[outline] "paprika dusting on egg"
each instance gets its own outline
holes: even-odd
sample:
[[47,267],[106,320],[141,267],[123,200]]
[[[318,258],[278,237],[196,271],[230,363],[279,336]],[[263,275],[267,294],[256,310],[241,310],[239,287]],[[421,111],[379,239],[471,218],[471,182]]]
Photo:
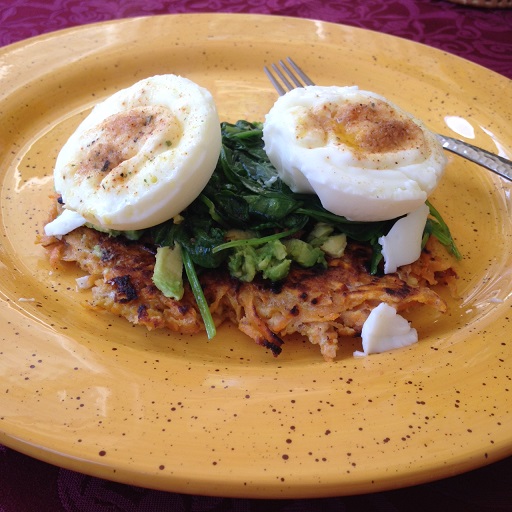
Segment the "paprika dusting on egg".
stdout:
[[[92,140],[86,142],[83,148],[80,161],[74,163],[70,171],[79,179],[95,180],[93,182],[108,189],[118,186],[131,175],[130,171],[120,165],[143,151],[147,152],[148,157],[155,153],[156,149],[147,144],[160,133],[166,133],[168,138],[172,129],[173,139],[178,139],[181,135],[182,127],[170,110],[160,106],[147,106],[143,107],[137,107],[111,115],[99,124],[91,134]],[[166,144],[165,149],[170,146]]]
[[414,121],[398,112],[385,102],[378,99],[371,99],[371,101],[354,103],[346,101],[338,103],[326,103],[317,107],[307,110],[300,121],[297,138],[310,137],[312,133],[316,133],[318,141],[325,145],[329,141],[339,145],[347,146],[359,153],[383,153],[422,147],[426,144],[422,130]]

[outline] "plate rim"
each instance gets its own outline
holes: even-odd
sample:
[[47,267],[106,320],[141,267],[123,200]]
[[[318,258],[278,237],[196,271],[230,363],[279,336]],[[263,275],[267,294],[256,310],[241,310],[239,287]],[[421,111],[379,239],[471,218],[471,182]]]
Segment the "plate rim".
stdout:
[[[6,435],[2,428],[3,423],[0,421],[0,441],[4,444],[36,458],[58,460],[60,465],[76,471],[85,472],[104,478],[116,480],[135,485],[159,488],[169,490],[167,477],[163,477],[159,480],[158,475],[152,474],[142,475],[131,469],[125,472],[125,468],[118,469],[118,475],[112,474],[111,470],[99,461],[95,462],[88,461],[86,469],[89,471],[84,471],[84,461],[67,457],[66,454],[53,453],[49,454],[42,448],[34,445],[28,440],[22,440],[10,435]],[[71,27],[35,36],[0,48],[0,55],[25,48],[27,44],[32,44],[40,41],[56,39],[107,25],[115,25],[142,20],[150,20],[156,18],[170,18],[201,17],[205,19],[226,17],[251,18],[279,18],[289,20],[295,23],[309,23],[319,21],[309,19],[270,15],[233,13],[190,13],[188,14],[165,14],[154,16],[147,16],[103,21],[76,27]],[[305,491],[304,497],[318,497],[330,495],[339,495],[340,488],[339,482],[330,484],[324,483],[321,490],[317,493],[313,488],[295,489],[282,497],[294,497],[299,496]],[[254,493],[255,497],[262,491],[255,486],[246,490],[239,488],[231,482],[224,487],[220,486],[214,494],[224,496],[236,494],[248,498]],[[450,475],[455,471],[460,472],[475,468],[475,460],[453,461],[453,465],[447,465],[445,474]],[[477,64],[457,56],[423,44],[406,40],[405,44],[422,45],[436,52],[461,60],[467,65],[481,67]],[[383,480],[373,486],[367,487],[363,485],[359,491],[363,488],[374,491],[393,488],[393,483]],[[512,453],[512,446],[501,447],[493,454],[492,461],[508,456]],[[351,31],[373,32],[362,28],[322,21],[320,23],[337,27],[343,26]],[[211,481],[193,484],[190,492],[197,493],[211,485]],[[263,486],[270,490],[270,496],[279,495],[281,484],[277,483],[273,486],[267,482]],[[412,473],[408,485],[429,481],[427,475],[422,475],[419,481]],[[508,81],[507,78],[491,70],[482,69]],[[401,39],[397,36],[372,32],[380,36]],[[483,465],[481,460],[478,465]],[[359,489],[355,484],[354,489]]]

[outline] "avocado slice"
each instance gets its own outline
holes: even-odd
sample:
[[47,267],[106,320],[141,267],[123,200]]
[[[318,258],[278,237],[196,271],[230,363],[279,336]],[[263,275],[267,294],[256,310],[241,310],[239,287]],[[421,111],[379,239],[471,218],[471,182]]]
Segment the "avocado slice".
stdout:
[[179,300],[183,297],[184,290],[183,279],[183,263],[181,246],[177,244],[172,248],[168,246],[160,247],[157,249],[155,265],[152,280],[159,290],[167,297]]

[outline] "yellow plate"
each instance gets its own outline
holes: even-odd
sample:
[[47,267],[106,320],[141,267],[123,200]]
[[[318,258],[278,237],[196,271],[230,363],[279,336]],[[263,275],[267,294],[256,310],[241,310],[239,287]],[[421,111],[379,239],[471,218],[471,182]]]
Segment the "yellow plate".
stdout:
[[450,312],[441,318],[425,310],[411,317],[422,338],[415,346],[365,358],[351,357],[360,340],[346,340],[335,363],[325,363],[314,345],[289,341],[278,360],[233,328],[223,328],[215,340],[148,331],[111,316],[93,313],[80,305],[86,296],[75,292],[76,269],[53,273],[35,238],[49,208],[54,156],[90,106],[120,88],[155,73],[179,73],[210,89],[219,104],[221,120],[261,120],[277,96],[263,74],[263,65],[291,54],[319,84],[355,84],[382,94],[423,119],[434,130],[468,138],[482,147],[512,157],[512,82],[499,75],[440,51],[390,36],[317,21],[249,15],[207,14],[131,19],[71,29],[18,43],[0,51],[2,77],[1,110],[0,383],[0,442],[35,457],[81,472],[127,483],[178,492],[247,497],[315,497],[369,492],[416,484],[462,472],[500,459],[512,453],[512,324],[512,234],[510,184],[471,163],[451,155],[445,179],[432,200],[451,226],[464,258],[459,267],[460,302],[450,302]]

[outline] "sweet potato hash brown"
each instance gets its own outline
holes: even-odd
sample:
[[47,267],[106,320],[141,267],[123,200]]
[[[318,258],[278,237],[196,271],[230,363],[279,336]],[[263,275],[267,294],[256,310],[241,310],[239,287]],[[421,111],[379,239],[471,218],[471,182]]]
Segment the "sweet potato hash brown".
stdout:
[[[447,304],[431,287],[437,284],[453,284],[456,274],[452,266],[452,260],[435,237],[431,236],[419,259],[412,264],[400,267],[396,273],[384,275],[371,275],[368,270],[371,256],[371,247],[350,241],[343,256],[339,258],[328,258],[327,268],[302,268],[295,265],[284,280],[273,282],[258,277],[248,284],[230,276],[227,269],[203,270],[198,276],[216,325],[231,321],[244,333],[277,356],[282,351],[283,337],[295,333],[305,336],[312,343],[318,345],[325,360],[330,361],[335,358],[340,336],[360,336],[362,327],[371,310],[383,302],[395,307],[399,313],[419,305],[426,305],[440,312],[446,312]],[[152,278],[155,261],[156,247],[143,239],[131,242],[123,237],[113,237],[87,227],[81,227],[61,237],[43,236],[40,241],[46,248],[52,265],[57,268],[62,262],[75,262],[90,279],[92,296],[88,302],[92,308],[108,311],[133,323],[146,326],[149,330],[164,328],[185,334],[204,332],[204,325],[192,292],[186,283],[184,297],[178,301],[164,296],[153,283]]]

